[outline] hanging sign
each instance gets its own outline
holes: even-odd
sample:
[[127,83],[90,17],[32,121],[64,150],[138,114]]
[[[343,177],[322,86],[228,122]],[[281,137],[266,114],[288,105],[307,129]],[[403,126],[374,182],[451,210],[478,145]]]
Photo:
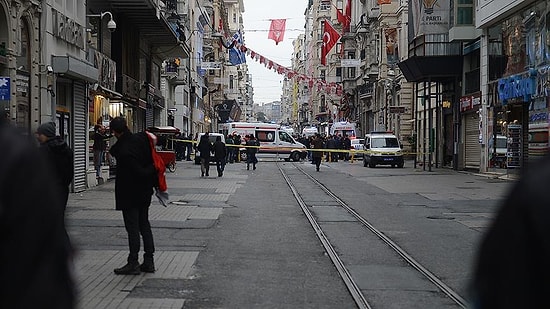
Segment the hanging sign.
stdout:
[[0,77],[0,100],[10,100],[10,85],[11,85],[9,77]]

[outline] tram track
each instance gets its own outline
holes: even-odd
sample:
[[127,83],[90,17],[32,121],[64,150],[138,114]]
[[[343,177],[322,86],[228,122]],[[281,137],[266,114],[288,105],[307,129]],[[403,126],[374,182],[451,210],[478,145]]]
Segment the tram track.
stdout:
[[[327,199],[343,209],[352,216],[367,230],[374,234],[378,239],[384,243],[405,262],[436,287],[458,306],[462,308],[468,308],[466,300],[429,270],[416,260],[401,247],[352,208],[350,207],[327,187],[305,171],[299,164],[287,163],[288,164],[277,163],[278,168],[290,189],[293,195],[312,226],[328,255],[332,261],[354,300],[359,308],[373,308],[368,301],[337,252],[334,246],[311,210],[312,204],[308,204],[302,196],[301,188],[309,181],[309,186],[313,186],[321,190]],[[287,172],[283,166],[292,166],[299,174],[292,175]]]

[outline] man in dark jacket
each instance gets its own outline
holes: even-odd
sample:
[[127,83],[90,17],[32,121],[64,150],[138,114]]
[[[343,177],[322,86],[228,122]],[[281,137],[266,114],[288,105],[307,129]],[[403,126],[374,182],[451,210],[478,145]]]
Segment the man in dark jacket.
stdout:
[[312,149],[316,149],[318,150],[312,152],[312,160],[316,167],[316,171],[319,172],[321,162],[323,154],[323,152],[319,150],[322,149],[326,146],[325,145],[323,140],[319,134],[316,134],[314,138],[311,143],[311,147]]
[[259,144],[255,138],[254,134],[250,134],[248,139],[246,142],[246,146],[247,146],[246,150],[247,154],[247,170],[251,169],[250,168],[250,167],[251,162],[253,166],[253,170],[256,170],[256,164],[258,161],[256,157],[256,152],[257,154]]
[[62,137],[56,135],[56,126],[54,122],[46,122],[38,127],[36,131],[37,138],[40,143],[40,151],[44,156],[49,164],[52,168],[53,176],[53,182],[59,195],[59,200],[62,204],[63,210],[65,210],[68,199],[69,191],[69,186],[72,181],[74,173],[73,152]]
[[19,134],[15,128],[10,125],[6,115],[0,112],[0,249],[0,308],[55,308],[66,309],[75,308],[75,292],[74,283],[71,273],[71,262],[72,249],[68,240],[63,219],[63,210],[51,178],[52,168],[30,139]]
[[105,133],[105,128],[101,125],[97,124],[94,128],[93,141],[94,141],[93,146],[93,153],[94,167],[96,171],[96,178],[100,184],[103,180],[101,176],[101,167],[103,163],[103,157],[105,152],[107,148],[107,142],[108,138]]
[[215,142],[213,146],[214,150],[214,156],[216,161],[216,165],[218,174],[218,177],[222,177],[226,162],[227,151],[226,146],[221,140],[221,136],[217,136]]
[[213,146],[209,139],[209,134],[210,133],[206,132],[201,137],[199,142],[197,146],[197,149],[200,153],[201,175],[201,177],[207,176],[208,178],[209,174],[210,160],[210,155],[213,150]]
[[[151,149],[147,135],[143,132],[134,134],[129,131],[125,119],[121,117],[115,117],[110,124],[110,129],[118,140],[110,149],[110,153],[115,157],[117,163],[116,168],[115,195],[116,209],[122,211],[125,227],[128,234],[129,246],[129,254],[126,265],[114,270],[115,274],[134,275],[144,272],[155,272],[153,255],[155,250],[152,232],[148,216],[156,173],[151,154]],[[144,249],[144,256],[143,263],[139,265],[138,258],[140,247],[140,234],[143,239]]]

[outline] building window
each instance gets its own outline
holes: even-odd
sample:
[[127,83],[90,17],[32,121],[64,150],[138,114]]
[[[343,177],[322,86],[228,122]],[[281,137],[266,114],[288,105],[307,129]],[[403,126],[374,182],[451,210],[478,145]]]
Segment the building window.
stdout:
[[321,0],[319,7],[320,10],[330,10],[331,8],[331,1],[329,0]]
[[234,89],[234,75],[229,75],[229,87],[230,89]]
[[465,26],[474,25],[474,5],[473,0],[457,0],[456,15],[456,25],[459,26]]

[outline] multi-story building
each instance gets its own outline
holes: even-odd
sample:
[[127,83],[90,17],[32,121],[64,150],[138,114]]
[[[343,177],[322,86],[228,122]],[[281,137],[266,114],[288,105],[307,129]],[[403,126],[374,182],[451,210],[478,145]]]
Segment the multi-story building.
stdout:
[[174,57],[188,58],[179,29],[169,22],[166,13],[177,5],[175,0],[158,1],[140,0],[131,3],[118,1],[91,1],[69,0],[33,2],[1,1],[0,7],[0,78],[3,82],[0,88],[0,99],[3,108],[8,109],[15,124],[30,133],[43,121],[56,121],[58,134],[65,138],[74,152],[75,164],[73,190],[80,191],[96,183],[89,159],[89,129],[97,124],[107,125],[112,117],[123,116],[127,118],[130,128],[135,131],[163,123],[164,97],[161,92],[161,69],[163,60]]
[[508,138],[507,168],[516,170],[526,167],[528,163],[548,153],[549,140],[548,115],[549,94],[548,85],[550,77],[548,70],[550,62],[550,43],[547,39],[550,33],[548,21],[550,9],[548,1],[508,1],[486,1],[479,4],[475,11],[475,26],[483,32],[469,48],[480,53],[480,59],[477,65],[480,76],[481,89],[477,106],[472,108],[472,104],[464,100],[464,109],[468,108],[478,110],[480,124],[476,131],[479,137],[479,148],[481,163],[480,170],[486,170],[492,166],[491,158],[496,151],[495,142],[491,148],[490,140],[502,134]]

